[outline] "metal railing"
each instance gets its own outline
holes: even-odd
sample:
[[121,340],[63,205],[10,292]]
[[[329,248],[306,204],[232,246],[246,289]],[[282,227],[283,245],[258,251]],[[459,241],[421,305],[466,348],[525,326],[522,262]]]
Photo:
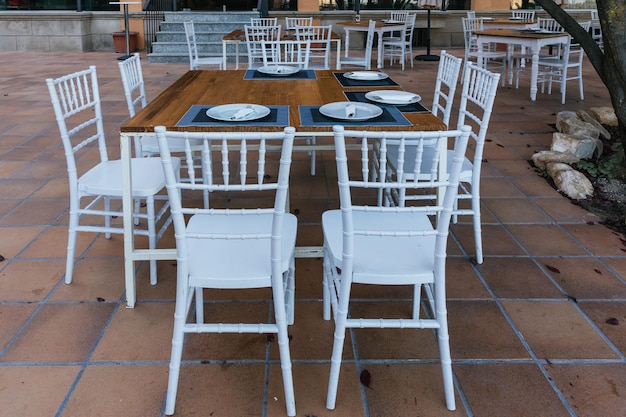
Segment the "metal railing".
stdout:
[[156,35],[160,28],[161,21],[164,21],[164,15],[166,11],[177,11],[178,7],[177,0],[148,0],[144,6],[143,10],[145,14],[144,19],[144,40],[147,53],[152,53],[152,44],[156,39]]

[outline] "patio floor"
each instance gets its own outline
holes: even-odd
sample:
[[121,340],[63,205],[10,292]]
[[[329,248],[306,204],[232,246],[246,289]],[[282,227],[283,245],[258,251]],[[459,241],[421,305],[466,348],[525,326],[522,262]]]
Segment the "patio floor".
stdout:
[[[556,192],[527,162],[534,152],[549,148],[556,112],[610,105],[607,91],[587,61],[585,65],[585,101],[579,101],[575,83],[568,83],[567,105],[560,105],[560,94],[538,94],[537,102],[530,102],[527,79],[517,89],[499,86],[485,150],[482,184],[482,213],[485,260],[482,265],[473,264],[474,245],[469,218],[461,218],[454,227],[449,245],[448,286],[451,345],[458,411],[446,411],[435,338],[429,330],[356,330],[347,336],[336,411],[325,410],[325,399],[334,323],[322,321],[321,259],[298,259],[296,266],[296,320],[290,331],[298,416],[374,417],[443,416],[623,416],[626,405],[626,249],[623,237],[599,224],[597,219]],[[5,258],[0,263],[0,417],[89,416],[118,416],[139,417],[163,415],[174,308],[175,263],[159,262],[159,285],[150,286],[145,265],[138,272],[138,302],[135,309],[125,309],[122,238],[80,233],[73,285],[63,284],[67,226],[68,196],[64,155],[44,80],[97,65],[111,157],[119,155],[117,129],[127,116],[115,53],[108,52],[77,54],[0,54],[4,69],[0,75],[0,254]],[[190,335],[186,344],[177,402],[177,416],[285,416],[277,343],[261,335]],[[299,212],[299,245],[321,245],[320,213],[338,204],[332,152],[318,154],[318,176],[309,176],[307,154],[297,154],[291,181],[291,207]],[[417,61],[403,73],[397,65],[385,70],[408,90],[421,94],[426,105],[431,103],[437,63]],[[142,55],[148,98],[154,98],[188,69],[187,64],[149,64]],[[219,312],[254,314],[254,307],[267,308],[267,291],[247,294],[245,302],[221,302],[214,305]],[[359,294],[366,298],[406,294],[402,290],[372,293],[359,288]],[[359,383],[359,373],[366,368],[372,376],[369,388]],[[228,301],[232,293],[218,294],[220,301]],[[171,232],[160,245],[172,245]],[[462,57],[462,50],[450,51]]]

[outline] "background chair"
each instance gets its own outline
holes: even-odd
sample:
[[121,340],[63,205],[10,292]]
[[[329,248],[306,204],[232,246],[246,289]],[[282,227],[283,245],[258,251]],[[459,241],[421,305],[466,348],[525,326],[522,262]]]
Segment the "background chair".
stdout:
[[443,50],[441,50],[439,64],[434,92],[433,103],[431,111],[433,115],[439,117],[448,127],[455,94],[461,66],[463,60],[452,55]]
[[223,61],[222,57],[199,57],[195,30],[193,20],[188,22],[184,22],[184,25],[187,43],[190,65],[190,70],[198,70],[200,66],[209,65],[217,65],[220,70],[222,69]]
[[[335,324],[334,339],[326,407],[333,410],[335,406],[346,328],[374,328],[435,329],[437,333],[447,409],[455,410],[455,401],[446,313],[445,272],[446,246],[452,208],[454,203],[462,161],[468,141],[469,127],[464,127],[462,131],[420,132],[386,132],[344,131],[342,126],[335,126],[334,131],[340,202],[341,209],[323,212],[322,225],[324,240],[324,274],[323,301],[324,320],[330,320],[332,314]],[[413,311],[399,318],[358,317],[350,308],[350,292],[352,283],[376,285],[412,285],[414,289]],[[371,191],[371,200],[375,205],[375,191],[389,186],[427,192],[434,188],[446,190],[442,204],[425,204],[419,207],[381,207],[367,204],[367,193]],[[431,146],[436,150],[448,148],[448,141],[454,148],[449,177],[437,179],[439,156],[436,152],[428,162],[433,166],[429,176],[408,181],[403,176],[404,150],[414,149],[414,166],[421,166],[424,146]],[[386,165],[386,145],[388,141],[395,141],[402,151],[395,162],[400,169],[395,178],[378,177],[375,181],[368,180],[372,154],[367,148],[376,141],[381,149],[379,165]],[[426,292],[430,309],[426,313],[422,311],[421,288]],[[347,152],[346,143],[359,142],[361,150]]]
[[409,12],[405,11],[391,11],[390,16],[390,20],[398,22],[404,22],[408,19]]
[[533,10],[512,10],[511,13],[511,17],[515,19],[521,19],[529,21],[533,21],[535,18],[535,11]]
[[[111,233],[123,234],[122,226],[112,224],[112,218],[122,216],[122,212],[111,208],[111,200],[121,200],[122,194],[121,161],[108,159],[96,70],[94,65],[88,69],[54,79],[45,79],[48,88],[65,152],[70,190],[69,224],[65,282],[72,283],[76,239],[78,231],[104,233],[106,238],[110,238]],[[169,206],[166,202],[157,213],[155,209],[155,196],[166,186],[163,172],[158,159],[142,158],[133,158],[132,163],[132,194],[134,199],[146,200],[146,213],[134,213],[135,218],[147,222],[145,229],[135,228],[135,234],[147,236],[149,249],[155,249],[157,240],[161,237],[171,220],[166,214]],[[78,158],[93,147],[94,141],[99,154],[99,162],[88,165],[82,161],[92,162],[91,158]],[[156,284],[156,260],[150,260],[150,279],[152,284]],[[104,225],[94,222],[94,216],[104,217]],[[172,166],[179,167],[178,160],[174,160]],[[161,225],[157,232],[157,224],[163,218]]]
[[413,53],[412,49],[414,28],[415,24],[416,14],[407,14],[406,19],[404,22],[404,29],[399,37],[387,37],[382,39],[383,57],[388,57],[391,65],[394,63],[396,58],[401,62],[402,70],[404,70],[405,62],[408,55],[408,60],[413,68]]
[[286,30],[294,30],[298,27],[303,26],[312,26],[313,24],[313,17],[285,17],[285,24]]
[[[155,129],[161,151],[161,156],[174,223],[177,255],[177,291],[169,378],[165,414],[174,414],[182,351],[186,333],[277,333],[287,413],[288,417],[296,415],[287,326],[294,322],[294,260],[297,220],[294,215],[285,212],[294,133],[294,129],[288,126],[283,133],[233,132],[229,133],[167,132],[161,125]],[[271,287],[275,323],[204,323],[203,289],[245,289]],[[209,183],[197,178],[191,169],[189,184],[178,181],[169,148],[171,141],[182,141],[184,146],[190,140],[202,140],[205,144],[204,156],[213,161]],[[216,206],[210,209],[197,209],[192,192],[202,189],[228,195],[227,207]],[[267,156],[277,154],[265,151],[272,148],[280,149],[280,162],[268,160]],[[188,317],[195,295],[195,316]],[[188,152],[185,159],[190,160],[193,156]],[[180,193],[185,193],[185,206]]]
[[[463,82],[457,127],[468,125],[472,128],[470,135],[472,140],[473,156],[466,156],[463,162],[460,178],[459,188],[454,207],[453,220],[456,224],[459,215],[468,215],[472,216],[476,258],[477,263],[482,264],[483,260],[480,202],[480,180],[484,145],[500,76],[478,67],[472,63],[466,65],[465,77]],[[415,166],[411,155],[405,156],[403,174],[407,180],[412,180],[416,171],[422,175],[429,175],[431,168],[429,164],[424,164],[420,167]],[[411,200],[423,200],[433,197],[430,195],[406,194],[404,189],[400,189],[397,196],[391,202],[403,207]],[[390,145],[388,149],[389,159],[393,161],[399,152],[398,148]],[[389,162],[388,168],[395,176],[396,167],[395,162]],[[424,153],[428,155],[435,151],[431,147],[426,147]],[[469,207],[461,204],[463,200],[470,200]],[[452,156],[450,151],[447,156],[449,164]],[[452,168],[448,166],[447,172]]]
[[253,26],[278,26],[278,22],[276,17],[272,18],[251,18],[249,23]]
[[244,28],[246,41],[248,60],[248,68],[251,69],[262,65],[263,56],[262,47],[262,43],[269,41],[275,41],[280,40],[281,27],[279,26],[246,25]]
[[548,83],[548,94],[552,93],[552,84],[557,82],[560,86],[561,96],[561,103],[565,105],[566,97],[566,91],[567,81],[578,81],[579,95],[581,101],[584,100],[583,82],[582,75],[582,64],[585,53],[583,49],[577,44],[572,44],[571,36],[569,42],[566,44],[560,57],[540,57],[538,64],[539,68],[538,83],[542,84],[541,92],[545,92],[545,83]]
[[[129,58],[118,62],[125,97],[130,117],[135,116],[137,110],[142,109],[147,104],[147,100],[141,64],[140,55],[136,53]],[[150,135],[148,136],[135,136],[134,141],[135,157],[150,157],[159,154],[160,150],[155,136]],[[191,149],[196,152],[200,153],[202,149],[200,140],[191,144]],[[171,148],[172,152],[183,152],[184,149],[173,144]],[[202,161],[198,158],[194,158],[194,166],[199,169]],[[205,207],[208,207],[208,191],[205,194]]]
[[[332,32],[332,25],[316,26],[310,25],[312,26],[300,26],[295,28],[296,32],[296,38],[300,41],[309,41],[311,45],[310,52],[311,50],[310,56],[311,64],[317,68],[330,69],[331,36]],[[321,65],[312,63],[315,61],[321,60]]]
[[[371,70],[371,58],[373,46],[373,42],[376,22],[374,20],[370,20],[366,37],[365,51],[365,55],[362,57],[351,56],[345,57],[347,56],[340,57],[340,61],[339,70],[346,66],[353,66],[364,67],[365,70]],[[348,48],[348,45],[345,46]]]
[[[498,70],[502,76],[502,85],[504,86],[507,64],[507,52],[497,50],[495,45],[483,45],[483,50],[479,51],[477,41],[476,33],[483,30],[483,18],[470,18],[462,17],[462,21],[464,34],[465,50],[465,66],[472,60],[478,64],[478,58],[482,56],[482,67],[491,71]],[[464,71],[463,80],[466,71],[464,66]]]
[[309,65],[310,55],[310,48],[311,44],[309,41],[291,40],[275,41],[270,41],[262,42],[261,45],[264,66],[273,65],[284,65],[297,67],[301,69],[307,69]]

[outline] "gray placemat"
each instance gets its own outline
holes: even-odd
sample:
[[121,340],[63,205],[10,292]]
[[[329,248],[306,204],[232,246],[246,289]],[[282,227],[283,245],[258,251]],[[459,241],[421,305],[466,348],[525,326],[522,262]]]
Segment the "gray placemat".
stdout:
[[206,111],[215,106],[211,105],[193,105],[178,122],[175,126],[248,126],[252,125],[259,126],[289,126],[289,106],[267,106],[270,110],[270,114],[260,119],[245,121],[220,121],[212,118],[206,115]]
[[398,86],[399,84],[394,81],[389,77],[381,80],[355,80],[344,77],[343,72],[334,72],[333,74],[343,87],[365,87],[388,86]]
[[409,120],[405,118],[397,108],[392,106],[380,106],[383,112],[380,116],[363,121],[352,121],[336,119],[325,116],[318,111],[321,106],[299,106],[299,110],[301,126],[330,126],[334,125],[355,126],[411,126],[412,124]]
[[317,79],[316,75],[314,70],[301,70],[294,74],[282,76],[274,76],[262,73],[255,69],[247,70],[244,76],[244,80],[291,80],[296,79],[313,80]]
[[345,91],[344,94],[349,101],[353,101],[371,103],[381,106],[393,106],[402,112],[418,112],[429,113],[430,110],[418,102],[416,103],[401,105],[387,104],[383,104],[366,98],[365,95],[368,91]]

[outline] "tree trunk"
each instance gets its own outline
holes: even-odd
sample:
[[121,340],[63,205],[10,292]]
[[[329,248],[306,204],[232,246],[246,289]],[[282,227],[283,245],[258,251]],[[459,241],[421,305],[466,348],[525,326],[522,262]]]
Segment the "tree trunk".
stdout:
[[626,2],[622,0],[596,0],[598,13],[603,36],[604,52],[600,49],[590,33],[586,32],[572,17],[551,0],[535,0],[535,2],[545,10],[579,43],[586,53],[588,58],[608,90],[615,113],[618,120],[621,140],[624,149],[626,150]]

